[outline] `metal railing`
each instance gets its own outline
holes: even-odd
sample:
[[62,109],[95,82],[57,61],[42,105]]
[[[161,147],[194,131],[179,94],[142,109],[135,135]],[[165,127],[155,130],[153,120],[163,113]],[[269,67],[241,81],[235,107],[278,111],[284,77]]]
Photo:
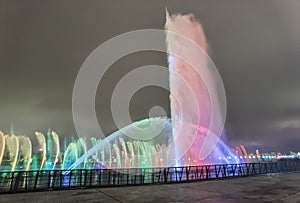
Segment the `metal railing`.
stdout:
[[297,159],[293,160],[285,160],[274,162],[245,163],[237,164],[206,165],[196,166],[173,167],[163,168],[148,168],[114,169],[78,169],[70,171],[67,174],[65,170],[52,170],[30,171],[0,172],[0,193],[8,193],[32,191],[65,189],[78,188],[107,187],[137,185],[156,184],[175,183],[207,180],[234,177],[251,176],[272,173],[279,173],[300,171],[300,160]]

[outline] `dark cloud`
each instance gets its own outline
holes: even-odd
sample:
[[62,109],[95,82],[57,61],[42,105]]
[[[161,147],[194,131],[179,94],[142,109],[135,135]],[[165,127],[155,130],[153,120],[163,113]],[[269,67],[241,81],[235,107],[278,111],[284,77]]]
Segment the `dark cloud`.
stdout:
[[[194,13],[197,19],[202,23],[210,45],[211,55],[223,78],[228,100],[228,114],[226,122],[227,137],[232,145],[245,144],[251,151],[260,147],[267,151],[278,150],[287,151],[300,149],[299,141],[300,131],[300,94],[299,90],[300,60],[300,20],[300,1],[231,1],[162,1],[158,2],[144,1],[33,1],[0,0],[0,94],[0,128],[7,132],[11,123],[15,124],[16,131],[22,133],[32,133],[36,129],[45,131],[50,127],[58,131],[62,136],[69,137],[75,132],[72,120],[71,103],[72,89],[79,68],[88,55],[103,42],[119,34],[133,30],[147,28],[164,28],[165,5],[171,13]],[[110,99],[114,87],[122,76],[136,67],[152,64],[166,65],[165,54],[146,52],[127,56],[114,64],[101,82],[96,98],[98,118],[107,135],[116,129],[110,112]],[[146,117],[151,106],[162,105],[169,114],[168,94],[159,88],[149,87],[139,91],[132,100],[130,108],[132,118],[136,120]]]

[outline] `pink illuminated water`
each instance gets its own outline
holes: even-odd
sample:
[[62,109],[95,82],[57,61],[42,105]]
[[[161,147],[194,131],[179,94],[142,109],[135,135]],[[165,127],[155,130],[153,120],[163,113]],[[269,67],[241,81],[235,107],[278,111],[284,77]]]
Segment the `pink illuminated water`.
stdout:
[[[72,169],[76,168],[85,160],[94,154],[98,154],[98,164],[107,168],[119,168],[164,167],[179,165],[190,165],[220,163],[238,162],[230,149],[219,138],[222,132],[224,121],[224,115],[221,110],[223,98],[218,98],[218,90],[208,55],[208,47],[205,35],[202,26],[195,19],[192,15],[176,15],[170,16],[167,12],[165,29],[166,31],[166,42],[168,51],[170,96],[171,118],[150,118],[135,122],[112,134],[102,141],[93,147],[69,168]],[[126,132],[135,133],[136,125],[141,129],[145,129],[142,133],[154,138],[150,140],[138,140],[126,136]],[[163,125],[162,130],[158,135],[151,135],[156,131],[152,126],[159,128]],[[141,133],[141,131],[136,131],[136,133]]]

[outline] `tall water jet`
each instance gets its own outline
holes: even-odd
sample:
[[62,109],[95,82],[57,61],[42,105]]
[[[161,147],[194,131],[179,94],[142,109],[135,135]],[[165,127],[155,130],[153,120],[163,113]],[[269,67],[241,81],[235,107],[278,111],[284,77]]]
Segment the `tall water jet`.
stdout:
[[51,129],[48,129],[47,134],[47,143],[46,141],[47,147],[46,146],[47,150],[47,156],[48,156],[46,164],[47,166],[46,165],[47,169],[53,168],[51,167],[53,155],[52,150],[53,152],[53,143],[51,135]]
[[55,155],[53,163],[53,165],[52,169],[54,170],[56,166],[56,164],[58,161],[59,156],[60,152],[60,148],[59,137],[57,133],[53,131],[51,133],[53,141],[54,141],[55,149]]
[[[217,145],[224,126],[226,109],[226,100],[224,91],[218,91],[224,89],[218,73],[208,55],[208,47],[205,35],[201,25],[192,14],[184,15],[178,14],[170,16],[166,10],[166,25],[165,23],[167,48],[169,53],[168,57],[170,77],[170,95],[172,126],[176,158],[178,160],[187,155],[192,156],[184,158],[204,161],[214,150]],[[189,150],[194,147],[197,148],[198,152]]]
[[[99,155],[101,158],[100,154],[101,156],[101,152],[99,150],[97,151],[96,151],[93,157],[94,163],[93,161],[93,166],[90,168],[95,168],[96,164],[96,162],[100,162],[100,160]],[[101,143],[101,139],[97,139],[94,137],[91,138],[92,146],[92,147],[96,146],[100,141]]]
[[4,134],[0,131],[0,166],[2,164],[3,156],[4,156],[5,144],[5,138]]
[[62,169],[68,169],[78,158],[77,146],[75,142],[74,144],[73,142],[69,144],[66,151],[64,153],[64,157],[62,167]]
[[64,139],[63,152],[65,152],[67,148],[67,139],[65,137]]
[[42,152],[40,164],[40,170],[42,170],[45,163],[47,159],[46,155],[47,157],[46,141],[44,134],[40,133],[42,132],[37,132],[36,130],[35,134],[36,136],[40,147],[39,150],[40,151]]
[[[79,138],[77,142],[77,156],[80,157],[84,155],[87,151],[87,149],[86,140],[83,138]],[[80,167],[85,168],[87,162],[87,158],[85,161],[84,159],[83,165]]]
[[[101,159],[101,166],[109,168],[120,168],[128,166],[140,168],[143,167],[165,167],[175,165],[190,165],[206,163],[214,163],[219,157],[223,157],[225,162],[227,162],[226,158],[231,152],[225,144],[219,139],[222,133],[224,125],[226,108],[226,99],[223,84],[219,74],[214,65],[207,54],[207,47],[206,39],[201,25],[197,22],[192,14],[186,15],[174,15],[170,16],[166,12],[166,40],[168,53],[170,97],[171,117],[170,119],[163,117],[145,119],[128,125],[110,135],[99,143],[95,145],[75,162],[69,169],[76,168],[91,156],[100,151]],[[161,31],[157,31],[156,36]]]
[[19,141],[17,137],[18,136],[12,135],[13,136],[5,135],[5,141],[6,145],[5,147],[7,150],[9,158],[8,160],[12,160],[11,161],[10,163],[11,167],[10,171],[15,171],[17,163],[19,152]]
[[23,136],[19,136],[18,138],[19,144],[19,157],[18,164],[19,164],[21,169],[23,170],[25,169],[26,171],[30,170],[31,163],[32,159],[32,145],[31,140],[27,137]]

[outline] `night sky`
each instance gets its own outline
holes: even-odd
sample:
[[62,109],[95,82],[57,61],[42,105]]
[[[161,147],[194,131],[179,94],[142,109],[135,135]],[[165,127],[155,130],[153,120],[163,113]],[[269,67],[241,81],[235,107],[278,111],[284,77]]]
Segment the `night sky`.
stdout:
[[[50,127],[63,137],[76,136],[72,118],[72,91],[75,79],[80,67],[89,54],[102,43],[117,35],[133,30],[151,28],[164,29],[166,5],[170,13],[193,13],[203,26],[210,48],[210,54],[223,79],[227,97],[226,137],[231,146],[244,144],[251,153],[258,148],[263,152],[280,151],[285,152],[300,151],[300,14],[300,1],[294,0],[283,1],[279,0],[267,1],[256,0],[240,1],[235,0],[177,1],[81,1],[29,1],[0,0],[0,129],[7,134],[13,122],[16,134],[32,135],[35,130],[46,131]],[[166,54],[147,51],[129,55],[116,62],[109,70],[99,85],[96,100],[97,118],[106,135],[116,130],[110,111],[110,100],[114,86],[129,71],[141,66],[153,64],[167,66]],[[155,87],[148,87],[138,91],[131,100],[130,111],[133,120],[139,120],[148,116],[149,109],[153,106],[163,106],[169,115],[169,93],[165,90]]]

